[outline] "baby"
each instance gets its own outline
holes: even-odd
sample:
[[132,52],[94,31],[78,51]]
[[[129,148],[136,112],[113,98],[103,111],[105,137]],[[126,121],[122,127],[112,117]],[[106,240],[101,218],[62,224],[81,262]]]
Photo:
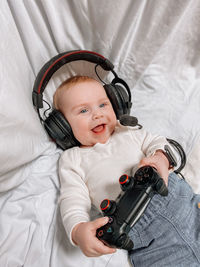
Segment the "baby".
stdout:
[[[164,146],[168,143],[164,137],[156,135],[152,135],[144,130],[137,127],[122,126],[117,119],[111,103],[101,83],[87,76],[75,76],[63,82],[54,94],[54,107],[62,113],[70,125],[74,135],[81,145],[64,151],[59,161],[59,171],[61,186],[60,206],[63,223],[67,234],[72,244],[78,246],[86,256],[93,257],[114,253],[117,249],[106,246],[96,236],[96,230],[108,222],[107,216],[90,221],[90,211],[93,204],[97,209],[104,198],[115,199],[121,191],[118,180],[123,173],[130,175],[133,167],[138,168],[145,165],[150,165],[155,168],[167,185],[169,177],[169,194],[167,198],[155,195],[143,215],[130,232],[130,236],[134,243],[134,249],[129,253],[134,266],[165,266],[173,261],[175,267],[182,257],[189,256],[190,262],[200,263],[199,241],[200,237],[199,233],[200,209],[197,216],[197,203],[200,199],[197,195],[194,202],[193,192],[188,184],[173,173],[169,174],[169,162],[164,153]],[[186,222],[186,218],[193,225],[192,232],[196,232],[196,236],[189,232],[191,229]],[[190,243],[183,234],[190,238]],[[177,249],[173,253],[173,245]],[[159,265],[151,265],[157,261]],[[172,257],[169,261],[169,252]],[[178,230],[183,227],[182,232]],[[193,196],[193,202],[190,201]],[[198,246],[196,244],[198,238]]]

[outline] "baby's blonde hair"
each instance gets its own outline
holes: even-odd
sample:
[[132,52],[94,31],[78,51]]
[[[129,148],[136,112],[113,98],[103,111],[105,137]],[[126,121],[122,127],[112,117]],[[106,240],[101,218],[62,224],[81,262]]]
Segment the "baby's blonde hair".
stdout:
[[71,86],[81,82],[92,81],[96,81],[95,79],[88,76],[84,76],[76,75],[78,76],[74,76],[67,79],[63,82],[61,84],[56,90],[53,96],[53,102],[54,108],[58,109],[56,110],[61,110],[60,101],[60,93],[61,91],[69,89]]

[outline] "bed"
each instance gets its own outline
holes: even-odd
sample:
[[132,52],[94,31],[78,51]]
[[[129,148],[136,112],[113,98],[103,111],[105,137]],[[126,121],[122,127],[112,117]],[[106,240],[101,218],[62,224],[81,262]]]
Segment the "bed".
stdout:
[[[69,244],[62,225],[58,202],[60,184],[57,170],[58,160],[62,152],[48,136],[40,122],[37,113],[32,104],[32,92],[34,81],[41,67],[54,56],[60,53],[77,49],[94,51],[108,58],[114,64],[117,74],[126,81],[131,89],[133,103],[131,114],[137,117],[140,123],[151,132],[157,133],[178,141],[185,150],[187,157],[186,167],[181,171],[196,193],[200,193],[200,173],[199,169],[200,149],[200,124],[199,120],[200,108],[200,63],[199,50],[200,36],[199,32],[200,22],[200,2],[195,0],[168,1],[150,0],[101,0],[86,0],[82,1],[64,0],[55,1],[27,0],[20,1],[10,0],[2,0],[0,4],[0,22],[1,43],[0,78],[1,82],[0,95],[0,158],[1,162],[0,173],[0,267],[20,267],[61,266],[72,267],[127,266],[128,261],[125,255],[121,251],[113,256],[101,257],[97,259],[85,257],[80,251]],[[94,64],[81,61],[65,65],[52,76],[45,91],[45,99],[52,105],[52,95],[58,85],[66,78],[74,73],[95,76]],[[110,74],[103,71],[101,76],[110,81]]]

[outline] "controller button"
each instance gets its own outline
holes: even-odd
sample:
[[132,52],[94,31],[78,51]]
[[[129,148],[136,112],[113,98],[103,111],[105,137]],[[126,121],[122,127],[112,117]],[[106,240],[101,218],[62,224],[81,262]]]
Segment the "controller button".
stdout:
[[113,218],[111,217],[109,217],[109,219],[108,223],[112,223],[113,222]]
[[98,233],[98,237],[99,237],[103,236],[103,232],[104,234],[103,230],[99,230]]
[[112,227],[108,227],[106,232],[109,234],[113,233],[113,228]]
[[142,181],[143,177],[143,172],[141,171],[140,170],[137,174],[137,180]]

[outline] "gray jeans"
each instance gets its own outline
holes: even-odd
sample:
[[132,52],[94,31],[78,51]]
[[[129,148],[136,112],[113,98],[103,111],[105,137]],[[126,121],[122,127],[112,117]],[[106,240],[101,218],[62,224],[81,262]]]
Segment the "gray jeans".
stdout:
[[143,215],[130,232],[130,236],[134,243],[134,249],[129,253],[131,261],[135,267],[162,267],[166,266],[173,267],[193,267],[200,266],[200,195],[194,194],[191,188],[186,181],[180,178],[173,172],[169,177],[169,193],[167,197],[163,197],[159,195],[155,195],[148,206]]

